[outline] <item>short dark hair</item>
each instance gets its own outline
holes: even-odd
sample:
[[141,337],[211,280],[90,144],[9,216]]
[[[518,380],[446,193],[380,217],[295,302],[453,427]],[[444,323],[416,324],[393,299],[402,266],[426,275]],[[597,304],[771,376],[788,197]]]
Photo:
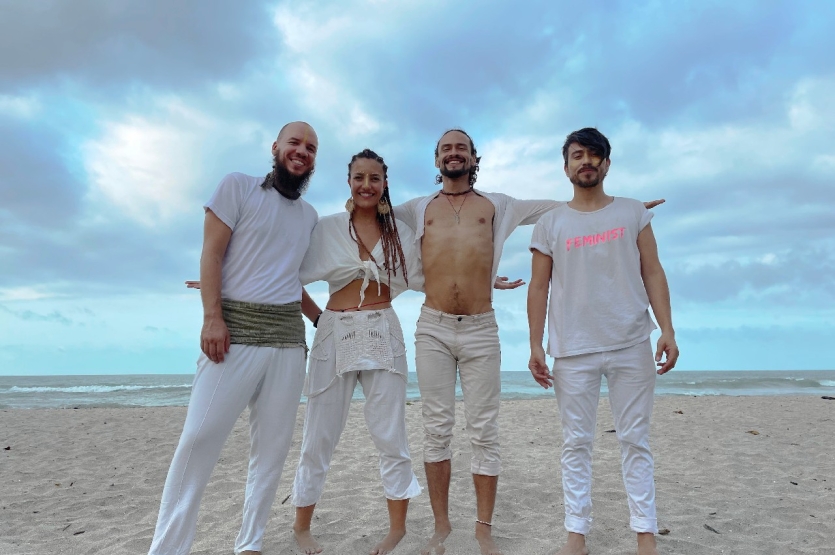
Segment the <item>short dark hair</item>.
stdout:
[[562,148],[562,152],[565,164],[568,162],[568,149],[571,144],[577,143],[593,152],[604,160],[610,159],[611,147],[609,141],[604,135],[595,128],[588,127],[570,133],[567,137]]
[[[434,154],[436,159],[439,154],[439,149],[440,141],[448,134],[452,132],[460,132],[468,138],[472,155],[475,160],[475,162],[469,173],[469,184],[472,189],[477,179],[477,173],[479,170],[479,165],[481,157],[477,155],[476,148],[472,139],[467,132],[459,128],[455,128],[447,130],[443,133],[436,143]],[[436,184],[442,183],[442,177],[440,174],[436,176]]]

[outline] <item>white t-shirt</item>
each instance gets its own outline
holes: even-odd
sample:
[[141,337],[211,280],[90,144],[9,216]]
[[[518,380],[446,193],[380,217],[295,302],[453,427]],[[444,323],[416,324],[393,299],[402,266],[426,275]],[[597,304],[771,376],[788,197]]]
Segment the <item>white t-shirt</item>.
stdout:
[[544,215],[534,227],[530,248],[553,258],[548,318],[548,354],[555,358],[620,349],[635,345],[647,339],[655,326],[649,314],[649,302],[641,275],[637,236],[654,216],[639,200],[615,197],[612,203],[595,212],[580,212],[565,204]]
[[302,287],[299,277],[299,269],[310,240],[310,235],[318,219],[315,209],[303,199],[289,200],[272,188],[266,190],[260,186],[265,178],[233,173],[224,177],[213,195],[203,208],[211,211],[233,231],[223,260],[221,294],[223,299],[269,304],[284,304],[301,301]]

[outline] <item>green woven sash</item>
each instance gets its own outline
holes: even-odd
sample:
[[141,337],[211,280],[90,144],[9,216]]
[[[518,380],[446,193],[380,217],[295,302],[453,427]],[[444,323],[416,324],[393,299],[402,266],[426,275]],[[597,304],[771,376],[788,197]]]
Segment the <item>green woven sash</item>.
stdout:
[[300,346],[307,349],[305,339],[305,329],[301,313],[301,302],[278,305],[244,302],[222,299],[222,306],[223,318],[228,328],[231,339],[231,343],[257,346],[287,348]]

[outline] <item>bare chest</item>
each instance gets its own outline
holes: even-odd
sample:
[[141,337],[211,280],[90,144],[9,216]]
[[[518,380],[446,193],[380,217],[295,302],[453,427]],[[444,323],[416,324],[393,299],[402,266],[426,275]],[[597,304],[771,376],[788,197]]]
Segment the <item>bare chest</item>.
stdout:
[[430,202],[425,213],[423,242],[425,255],[430,253],[425,252],[427,245],[448,251],[465,252],[469,251],[482,252],[492,252],[493,240],[493,223],[495,208],[489,200],[474,194],[460,197],[451,197],[440,195]]

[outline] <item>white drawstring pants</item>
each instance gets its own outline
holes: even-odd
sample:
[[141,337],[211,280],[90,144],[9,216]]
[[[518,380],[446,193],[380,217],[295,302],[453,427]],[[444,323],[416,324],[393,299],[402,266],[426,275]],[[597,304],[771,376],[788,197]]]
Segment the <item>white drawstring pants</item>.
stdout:
[[630,526],[633,531],[657,533],[653,460],[649,445],[650,420],[654,401],[655,365],[649,339],[637,345],[622,349],[555,359],[553,370],[555,391],[561,417],[564,440],[561,462],[563,480],[566,531],[587,535],[592,523],[591,485],[592,469],[592,452],[602,375],[607,377],[608,395],[621,452],[623,481],[627,492],[630,515]]
[[364,410],[366,425],[373,441],[380,454],[379,465],[384,492],[387,499],[402,500],[419,496],[421,488],[413,471],[405,423],[406,379],[401,374],[384,370],[371,370],[345,373],[335,379],[328,388],[307,400],[301,455],[294,482],[293,504],[298,507],[306,507],[317,503],[322,494],[333,453],[346,424],[354,389],[358,381],[361,385],[366,399]]
[[305,374],[305,351],[304,347],[276,348],[233,344],[223,363],[215,364],[202,354],[199,359],[184,427],[165,482],[159,515],[149,555],[188,555],[194,539],[200,501],[223,446],[236,421],[245,408],[249,405],[251,446],[241,529],[235,543],[235,553],[247,550],[260,551],[264,532],[283,467],[291,442]]

